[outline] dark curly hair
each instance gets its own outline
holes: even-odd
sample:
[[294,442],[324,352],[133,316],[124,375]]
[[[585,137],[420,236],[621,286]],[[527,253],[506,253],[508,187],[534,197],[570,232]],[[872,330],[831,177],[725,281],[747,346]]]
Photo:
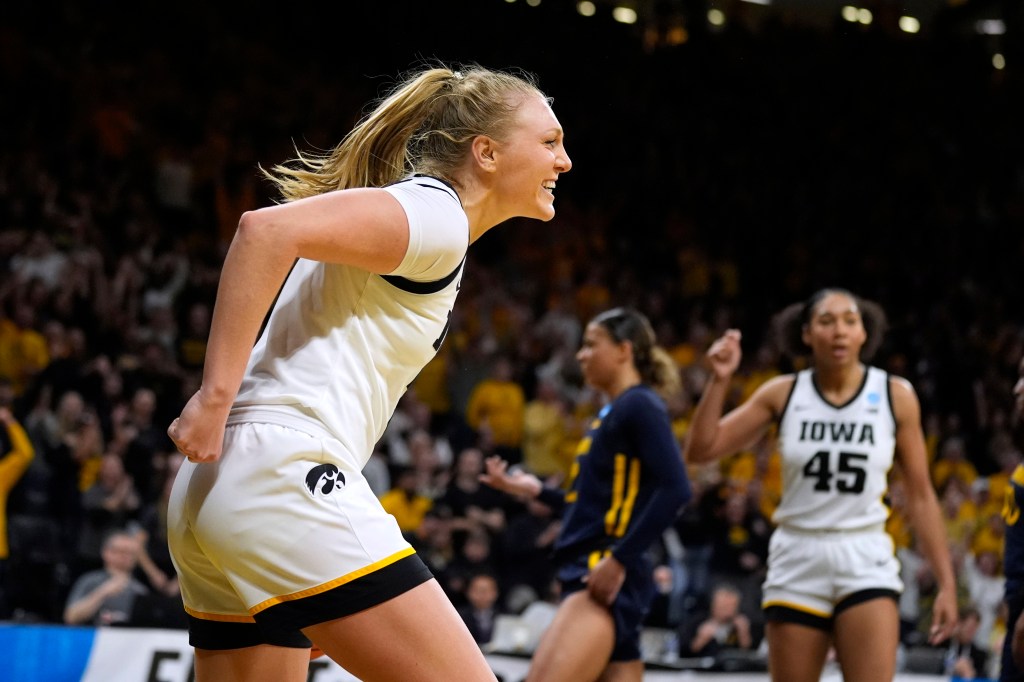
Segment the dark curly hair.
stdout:
[[860,352],[860,359],[865,362],[871,361],[881,345],[888,327],[887,317],[882,307],[876,302],[859,296],[844,288],[828,287],[817,291],[803,302],[794,303],[788,306],[775,315],[772,325],[779,349],[790,358],[794,358],[806,355],[808,348],[803,339],[803,331],[810,322],[816,308],[823,299],[832,294],[840,294],[852,299],[860,312],[867,338]]

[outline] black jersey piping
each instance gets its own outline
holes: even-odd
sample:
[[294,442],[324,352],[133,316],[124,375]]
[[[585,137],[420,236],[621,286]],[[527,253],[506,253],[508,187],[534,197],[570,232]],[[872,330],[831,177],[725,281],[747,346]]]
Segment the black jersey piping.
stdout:
[[785,416],[797,386],[798,375],[794,374],[792,383],[788,391],[782,407],[776,419],[776,423],[780,424]]
[[441,279],[427,282],[421,282],[415,281],[399,276],[381,275],[382,278],[393,286],[409,293],[423,295],[436,293],[446,288],[460,273],[465,262],[465,256],[458,266],[448,275]]
[[[441,279],[428,282],[419,282],[399,276],[381,275],[382,279],[399,289],[413,294],[424,295],[436,293],[444,289],[452,282],[462,269],[465,262],[465,256],[459,265],[448,275]],[[409,181],[415,178],[429,178],[444,185],[443,189],[427,183],[415,183],[419,186],[437,191],[446,192],[462,205],[455,188],[443,179],[420,173],[416,173],[403,181]],[[397,184],[402,180],[391,184]]]
[[870,372],[870,367],[865,365],[865,369],[861,384],[851,397],[845,403],[837,405],[833,403],[826,398],[820,388],[816,379],[816,374],[813,369],[811,371],[811,380],[813,388],[819,397],[825,404],[834,409],[840,410],[850,405],[861,395],[864,390],[868,380]]

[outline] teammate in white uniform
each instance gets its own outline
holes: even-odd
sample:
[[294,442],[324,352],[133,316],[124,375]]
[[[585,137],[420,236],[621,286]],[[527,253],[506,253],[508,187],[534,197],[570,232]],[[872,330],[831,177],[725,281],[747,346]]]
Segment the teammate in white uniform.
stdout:
[[805,302],[788,307],[778,317],[784,349],[795,356],[810,348],[814,365],[809,369],[772,378],[757,389],[749,399],[722,417],[730,382],[741,358],[739,330],[729,330],[712,344],[707,353],[712,372],[693,417],[683,457],[690,463],[709,462],[747,447],[764,435],[770,424],[778,423],[778,445],[783,464],[783,494],[772,521],[777,525],[771,539],[763,599],[771,679],[776,682],[818,682],[830,647],[834,645],[845,682],[877,682],[894,679],[899,635],[898,596],[903,587],[891,539],[883,527],[890,511],[885,503],[890,469],[896,465],[905,484],[912,523],[939,584],[929,641],[937,643],[949,637],[957,619],[955,578],[935,493],[929,475],[918,400],[910,382],[865,364],[880,344],[886,318],[880,307],[843,289],[822,289]]
[[169,506],[170,545],[189,619],[198,682],[237,680],[305,681],[310,657],[322,651],[363,681],[495,680],[494,674],[451,603],[372,492],[361,471],[405,389],[443,343],[460,283],[468,246],[495,225],[515,216],[551,220],[556,179],[571,168],[560,124],[530,75],[492,71],[473,65],[457,71],[440,65],[410,74],[328,155],[304,155],[267,173],[283,193],[284,203],[244,214],[223,265],[201,386],[167,431],[187,459],[177,475]]

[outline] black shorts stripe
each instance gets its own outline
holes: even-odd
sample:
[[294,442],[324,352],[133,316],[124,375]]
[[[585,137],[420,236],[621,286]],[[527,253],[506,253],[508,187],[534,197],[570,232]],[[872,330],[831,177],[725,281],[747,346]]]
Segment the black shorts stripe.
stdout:
[[851,607],[877,598],[889,598],[898,603],[899,599],[899,595],[896,591],[888,589],[877,588],[860,591],[846,597],[835,606],[834,611],[834,616]]
[[256,624],[220,622],[189,617],[190,644],[197,648],[213,650],[233,649],[264,644],[295,648],[309,648],[311,641],[301,632],[302,628],[353,614],[389,600],[433,578],[432,574],[417,554],[412,554],[367,575],[319,594],[274,605],[255,615]]
[[775,605],[766,607],[764,610],[766,621],[784,623],[792,623],[802,625],[824,631],[831,631],[832,623],[832,618],[815,615],[789,607],[783,606]]
[[899,594],[895,591],[888,589],[877,588],[860,591],[848,596],[838,603],[834,608],[832,617],[825,617],[812,614],[790,607],[778,605],[768,606],[763,610],[767,621],[799,624],[825,631],[832,631],[834,618],[845,610],[859,604],[878,598],[888,598],[898,602]]

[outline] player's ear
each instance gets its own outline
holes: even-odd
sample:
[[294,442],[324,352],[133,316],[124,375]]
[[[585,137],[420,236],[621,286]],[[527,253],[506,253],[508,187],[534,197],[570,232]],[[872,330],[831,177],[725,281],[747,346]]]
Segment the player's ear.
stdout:
[[487,171],[492,172],[496,169],[496,151],[497,145],[493,139],[485,135],[479,135],[472,141],[472,154],[475,161],[478,166]]

